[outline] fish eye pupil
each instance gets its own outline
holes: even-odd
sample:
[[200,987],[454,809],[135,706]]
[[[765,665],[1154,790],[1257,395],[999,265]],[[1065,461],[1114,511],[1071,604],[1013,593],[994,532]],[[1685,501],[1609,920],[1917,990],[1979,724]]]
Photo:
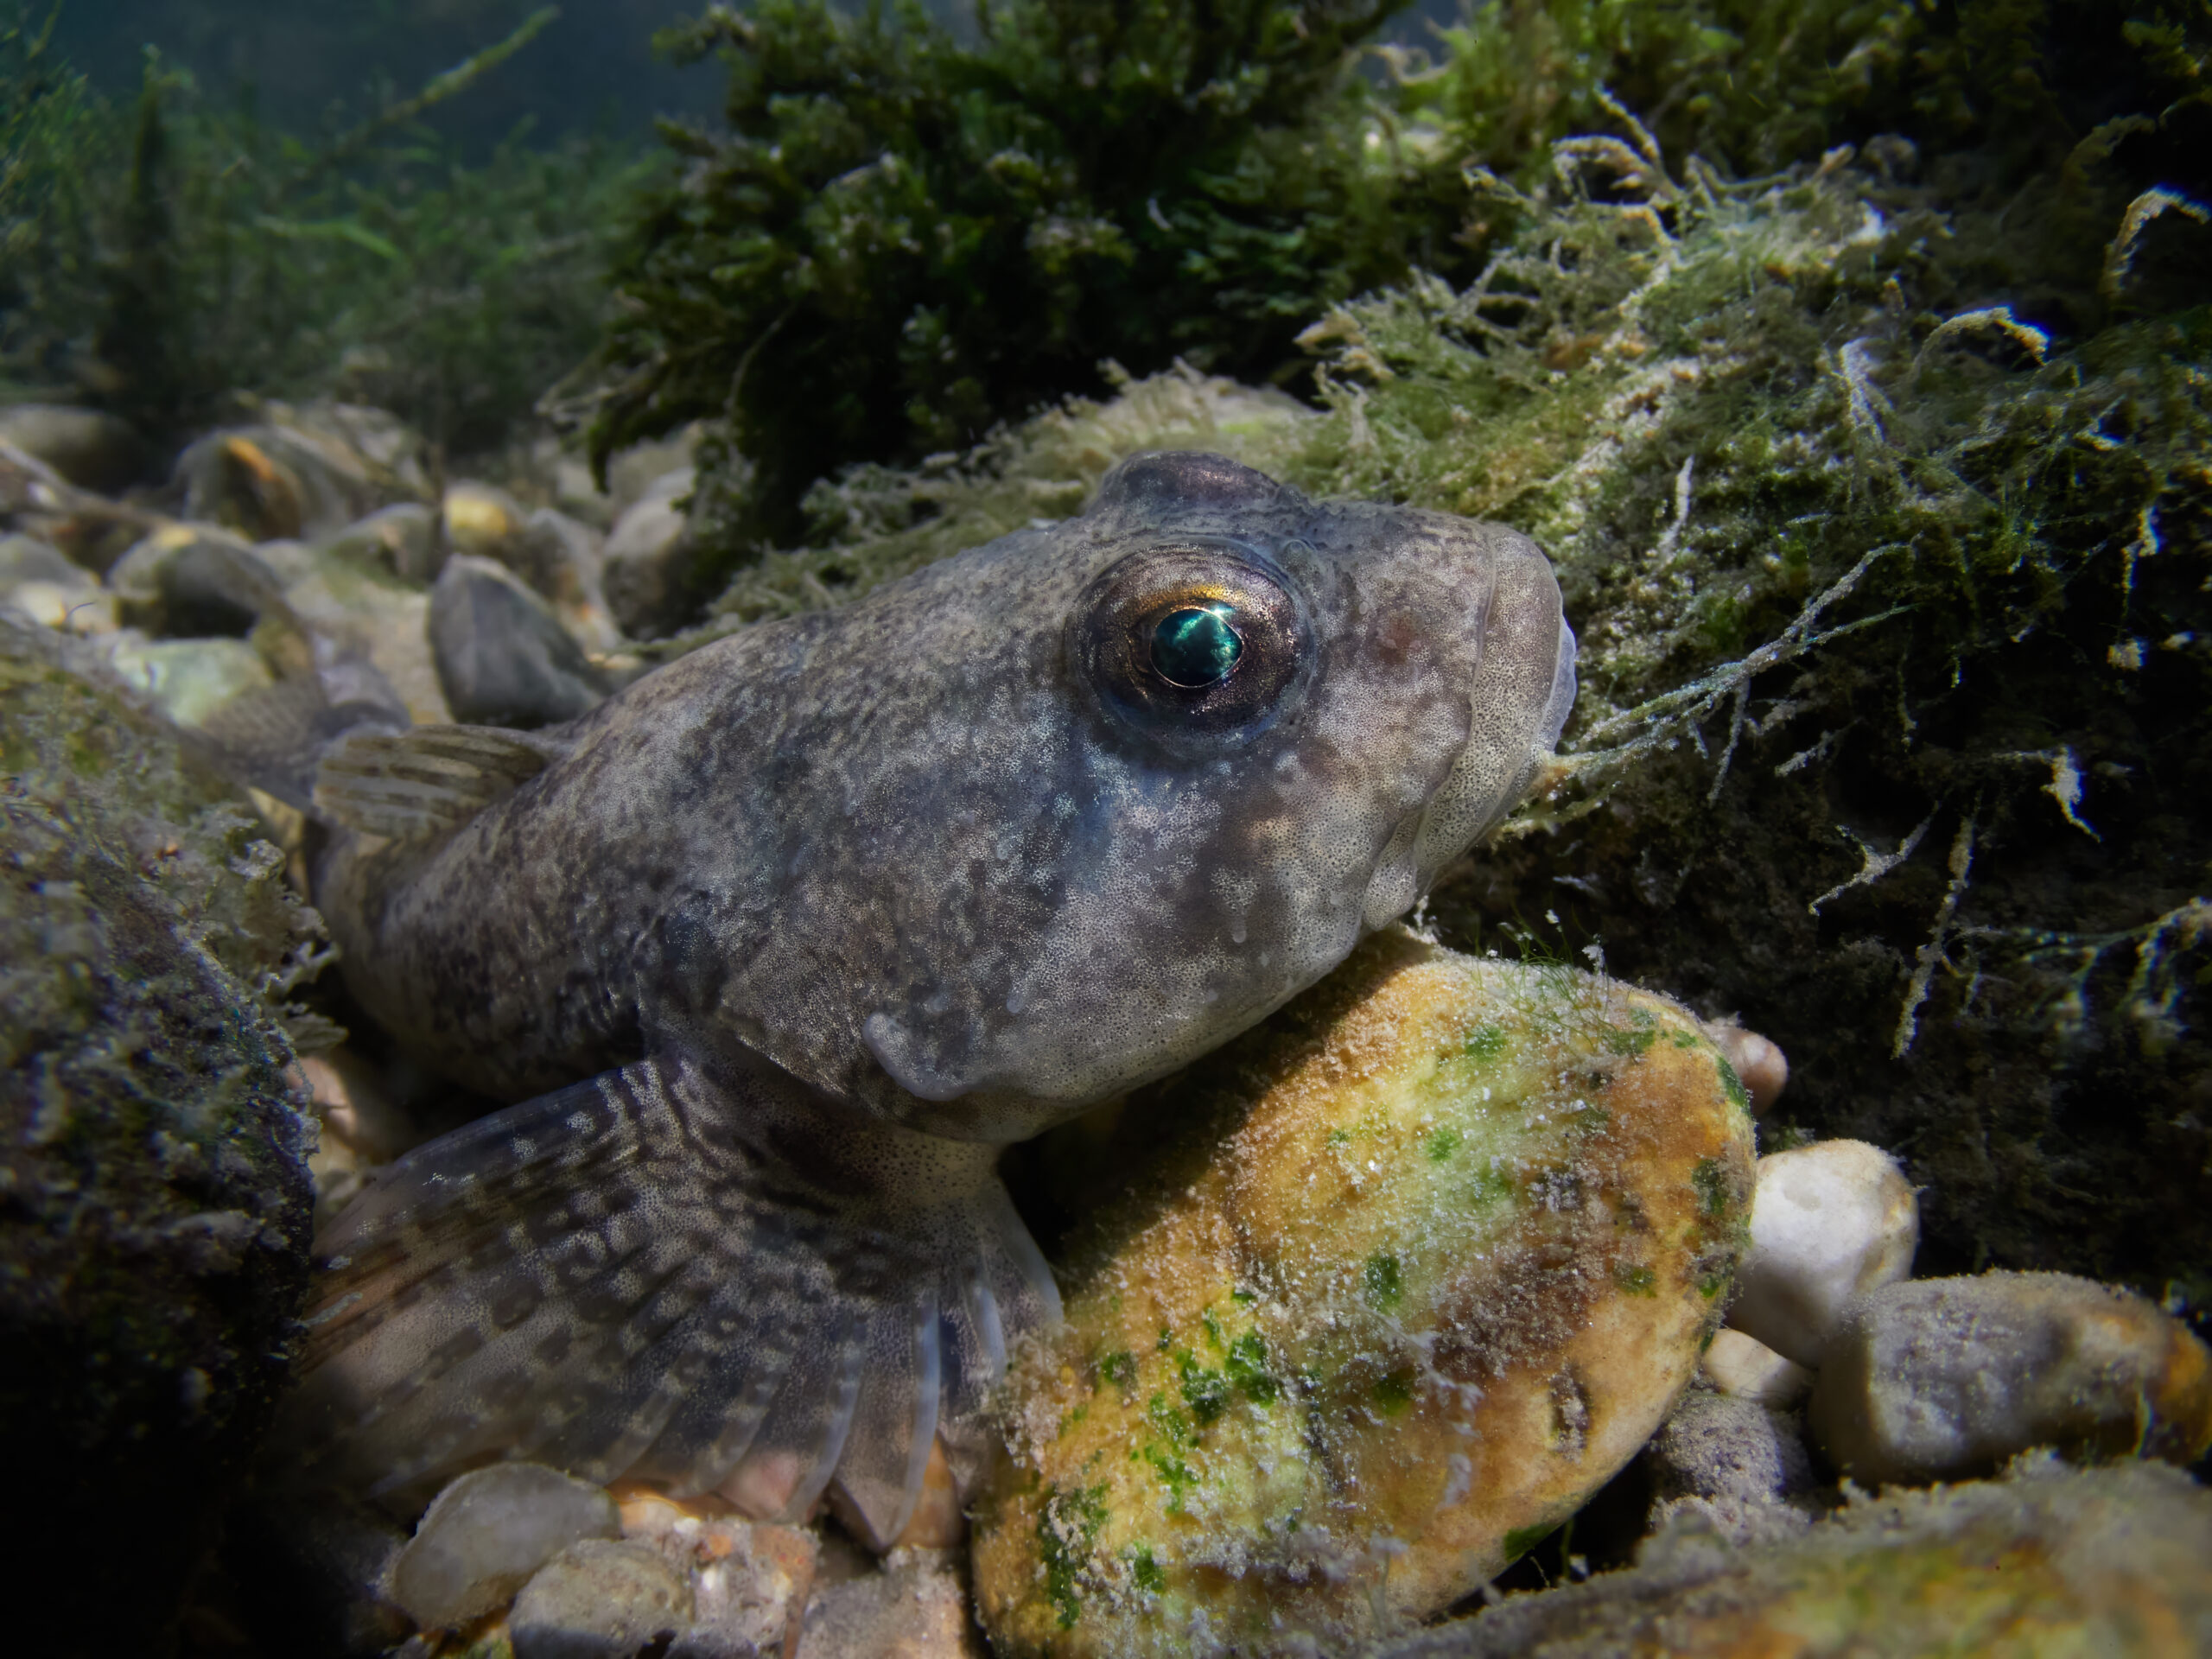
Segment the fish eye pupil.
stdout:
[[1230,623],[1231,607],[1224,603],[1179,608],[1164,618],[1153,632],[1152,657],[1154,668],[1170,683],[1186,689],[1198,689],[1220,683],[1234,670],[1243,651],[1243,641]]

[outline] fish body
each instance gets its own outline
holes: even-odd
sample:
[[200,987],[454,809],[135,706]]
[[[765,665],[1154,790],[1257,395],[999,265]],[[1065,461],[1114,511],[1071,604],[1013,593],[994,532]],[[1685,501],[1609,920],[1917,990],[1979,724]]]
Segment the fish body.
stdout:
[[801,1514],[833,1481],[880,1543],[911,1514],[933,1439],[959,1452],[1012,1338],[1058,1311],[1051,1278],[995,1176],[995,1152],[1216,1047],[1328,972],[1364,934],[1397,917],[1523,793],[1572,704],[1573,641],[1542,554],[1516,531],[1407,508],[1319,503],[1218,456],[1166,454],[1124,463],[1080,518],[1002,537],[830,613],[754,626],[679,659],[565,728],[527,735],[448,728],[341,738],[322,759],[315,798],[337,823],[315,881],[355,995],[409,1052],[458,1083],[518,1103],[409,1154],[333,1224],[305,1383],[289,1414],[286,1457],[323,1479],[403,1496],[502,1454],[723,1491],[757,1513]]

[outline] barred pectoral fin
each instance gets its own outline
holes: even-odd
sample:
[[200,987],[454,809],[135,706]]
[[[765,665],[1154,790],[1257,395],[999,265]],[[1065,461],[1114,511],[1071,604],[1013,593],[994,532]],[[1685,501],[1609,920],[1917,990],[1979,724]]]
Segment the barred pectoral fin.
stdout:
[[810,1174],[773,1160],[737,1133],[760,1103],[687,1062],[645,1062],[506,1110],[416,1151],[361,1196],[318,1243],[325,1260],[299,1393],[287,1404],[271,1458],[277,1473],[408,1503],[457,1472],[504,1457],[527,1457],[601,1482],[628,1475],[665,1480],[680,1491],[721,1490],[758,1512],[798,1516],[836,1479],[880,1542],[895,1536],[913,1509],[932,1436],[970,1420],[1003,1365],[1007,1336],[1058,1313],[1050,1278],[980,1150],[825,1116],[824,1137],[861,1141]]

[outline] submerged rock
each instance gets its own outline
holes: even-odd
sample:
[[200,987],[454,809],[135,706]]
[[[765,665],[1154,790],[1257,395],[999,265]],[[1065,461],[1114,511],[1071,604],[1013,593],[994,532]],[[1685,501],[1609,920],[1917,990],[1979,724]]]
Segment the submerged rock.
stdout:
[[1739,1331],[1726,1328],[1716,1333],[1700,1363],[1700,1372],[1719,1393],[1771,1406],[1788,1407],[1802,1402],[1812,1387],[1815,1373]]
[[[276,996],[304,968],[318,923],[281,887],[281,856],[220,782],[194,771],[166,734],[116,699],[65,673],[35,639],[0,632],[0,1453],[40,1510],[9,1551],[11,1581],[37,1588],[16,1599],[10,1634],[41,1651],[149,1651],[159,1647],[182,1587],[210,1541],[213,1517],[274,1409],[306,1287],[311,1207],[305,1141]],[[128,1594],[85,1570],[87,1552],[105,1552],[121,1516],[128,1519]]]
[[1739,1267],[1737,1293],[1727,1323],[1804,1367],[1816,1369],[1851,1298],[1909,1277],[1919,1238],[1918,1208],[1913,1188],[1888,1153],[1861,1141],[1839,1139],[1779,1153],[1759,1160],[1750,1248]]
[[1796,1416],[1748,1399],[1695,1388],[1684,1395],[1639,1458],[1653,1497],[1649,1523],[1653,1531],[1689,1516],[1734,1542],[1746,1543],[1789,1535],[1808,1523],[1813,1508],[1807,1500],[1817,1484]]
[[602,576],[606,599],[620,627],[629,636],[650,639],[681,625],[690,594],[686,590],[692,551],[687,518],[676,504],[691,493],[695,485],[694,473],[687,467],[658,478],[613,524],[605,548]]
[[620,1536],[619,1508],[604,1489],[539,1465],[518,1462],[499,1464],[461,1476],[447,1485],[429,1506],[391,1568],[392,1599],[425,1628],[453,1627],[499,1608],[550,1560],[580,1541]]
[[609,689],[550,604],[509,569],[490,559],[457,553],[448,560],[431,597],[428,627],[440,683],[456,721],[531,729],[576,718],[599,702]]
[[2147,1455],[2189,1465],[2212,1449],[2212,1351],[2180,1323],[2133,1293],[2064,1274],[1993,1272],[1977,1277],[1917,1281],[1871,1292],[1851,1303],[1812,1391],[1808,1418],[1821,1448],[1842,1472],[1862,1484],[1918,1483],[1988,1473],[2020,1452],[2042,1446],[2086,1457]]
[[508,1623],[514,1659],[628,1659],[655,1641],[672,1640],[688,1630],[693,1618],[692,1594],[686,1579],[650,1547],[619,1540],[589,1539],[569,1546],[531,1579],[515,1601]]
[[98,579],[48,543],[29,536],[0,535],[0,607],[14,613],[19,619],[59,631],[79,634],[112,632],[118,622],[113,598],[104,591]]
[[1636,1567],[1581,1584],[1522,1597],[1383,1648],[1387,1659],[1598,1659],[1623,1655],[1691,1654],[1719,1659],[1881,1654],[1887,1659],[1929,1659],[1957,1655],[2098,1655],[2100,1659],[2176,1659],[2212,1649],[2212,1496],[2177,1471],[2134,1465],[2080,1472],[2036,1467],[2005,1480],[1865,1499],[1789,1539],[1751,1548],[1732,1546],[1700,1524],[1680,1525],[1645,1546]]
[[895,1552],[884,1561],[881,1570],[841,1580],[819,1591],[808,1606],[799,1649],[809,1659],[982,1659],[985,1649],[969,1609],[967,1593],[952,1560],[940,1551],[907,1549]]
[[1065,1278],[1067,1327],[1016,1368],[1008,1448],[977,1513],[975,1563],[981,1616],[1001,1647],[1075,1655],[1290,1650],[1371,1640],[1465,1595],[1549,1532],[1637,1452],[1688,1379],[1724,1302],[1751,1185],[1751,1124],[1738,1080],[1691,1015],[1659,998],[1573,971],[1459,957],[1395,930],[1370,940],[1329,982],[1165,1092],[1131,1104],[1103,1148],[1078,1140],[1062,1154],[1141,1171],[1132,1195],[1096,1227]]
[[146,467],[149,454],[142,438],[128,423],[105,411],[64,404],[25,404],[0,409],[0,439],[48,464],[71,483],[89,490],[112,493],[136,481]]

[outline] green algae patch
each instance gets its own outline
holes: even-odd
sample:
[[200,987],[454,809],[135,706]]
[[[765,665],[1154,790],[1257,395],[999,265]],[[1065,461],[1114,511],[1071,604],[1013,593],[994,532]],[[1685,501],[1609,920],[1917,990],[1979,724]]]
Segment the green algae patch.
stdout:
[[[1108,1130],[1072,1127],[1071,1166],[1109,1170],[1122,1198],[1079,1231],[1062,1267],[1069,1324],[1017,1363],[1007,1406],[1007,1451],[987,1484],[974,1541],[979,1605],[1001,1649],[1083,1655],[1287,1651],[1366,1643],[1452,1603],[1503,1567],[1522,1533],[1546,1534],[1633,1454],[1692,1371],[1713,1313],[1704,1287],[1728,1282],[1751,1183],[1750,1124],[1722,1090],[1690,1016],[1659,999],[1578,972],[1456,957],[1395,929],[1368,942],[1332,979],[1217,1057],[1125,1103]],[[1047,1497],[1103,1486],[1095,1529]]]

